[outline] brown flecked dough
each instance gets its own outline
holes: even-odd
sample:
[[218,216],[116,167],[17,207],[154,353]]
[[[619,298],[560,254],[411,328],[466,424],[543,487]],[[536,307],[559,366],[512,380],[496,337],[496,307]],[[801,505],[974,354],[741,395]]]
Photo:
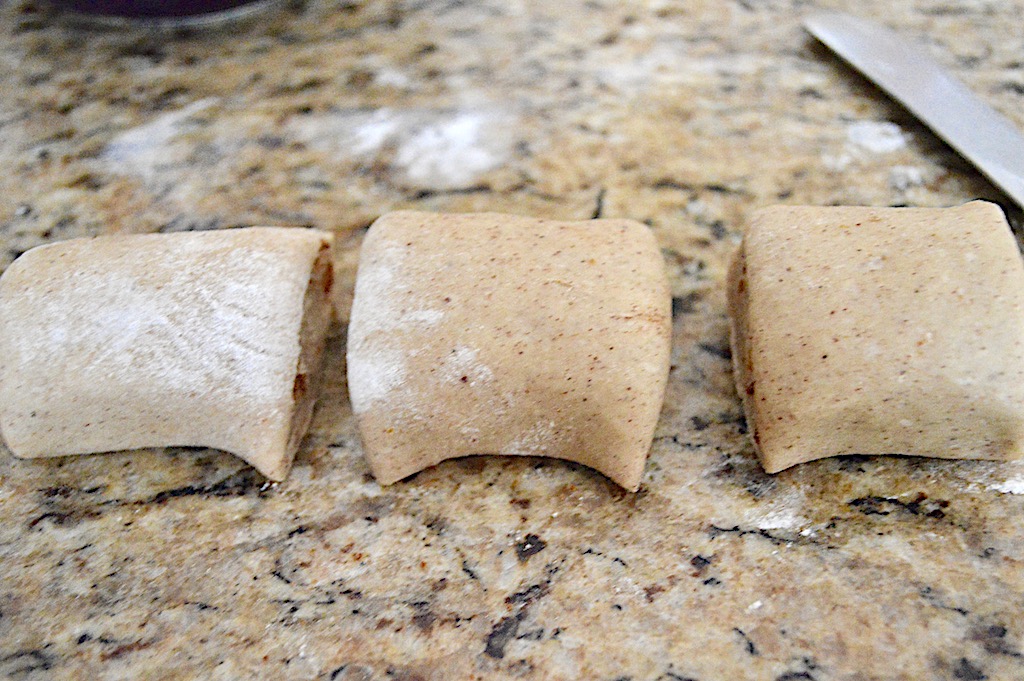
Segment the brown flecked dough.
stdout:
[[236,454],[272,480],[284,480],[311,418],[326,333],[331,317],[331,234],[316,231],[282,228],[251,228],[205,232],[113,236],[73,240],[34,248],[13,262],[0,281],[0,429],[15,456],[31,458],[164,446],[208,446]]
[[766,471],[773,473],[805,461],[845,454],[902,454],[946,458],[1007,460],[1024,457],[1024,264],[1003,213],[995,204],[978,201],[951,208],[773,207],[754,213],[730,270],[728,286],[735,377],[757,452]]
[[370,229],[362,248],[348,340],[348,377],[351,397],[370,467],[381,484],[389,484],[446,459],[475,454],[536,455],[567,459],[594,468],[628,490],[638,489],[664,396],[670,359],[671,299],[661,254],[649,228],[627,219],[562,222],[494,214],[442,214],[399,212],[382,216]]

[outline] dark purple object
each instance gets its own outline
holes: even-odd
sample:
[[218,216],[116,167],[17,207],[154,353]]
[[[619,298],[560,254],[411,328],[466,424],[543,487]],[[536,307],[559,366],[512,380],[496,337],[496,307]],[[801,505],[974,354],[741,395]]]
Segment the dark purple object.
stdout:
[[162,18],[185,17],[221,12],[249,4],[255,0],[55,0],[54,4],[79,13],[102,16],[140,18]]

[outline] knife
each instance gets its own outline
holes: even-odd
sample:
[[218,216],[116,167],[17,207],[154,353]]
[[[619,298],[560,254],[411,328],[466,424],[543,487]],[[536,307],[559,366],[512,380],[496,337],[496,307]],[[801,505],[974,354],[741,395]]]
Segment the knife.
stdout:
[[819,40],[901,103],[940,137],[980,170],[1020,206],[1024,208],[1024,138],[1011,122],[979,99],[963,84],[940,67],[921,49],[914,46],[895,32],[866,20],[838,12],[822,12],[804,19],[804,27]]

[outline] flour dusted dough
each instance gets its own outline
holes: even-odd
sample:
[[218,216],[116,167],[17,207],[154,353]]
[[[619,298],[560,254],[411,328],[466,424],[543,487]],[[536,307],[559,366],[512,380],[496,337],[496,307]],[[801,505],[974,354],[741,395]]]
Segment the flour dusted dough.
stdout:
[[575,461],[599,470],[626,489],[637,490],[662,403],[669,365],[672,304],[660,252],[650,231],[639,223],[623,220],[560,222],[493,214],[450,215],[398,211],[380,218],[371,228],[363,245],[349,330],[348,374],[351,397],[372,471],[381,483],[389,484],[446,459],[473,454],[543,455]]
[[754,214],[729,276],[729,297],[736,382],[764,469],[776,472],[801,462],[841,454],[904,454],[965,459],[1009,459],[1024,456],[1024,264],[1001,210],[991,203],[974,202],[955,208],[772,207]]
[[284,479],[309,422],[316,393],[316,377],[331,311],[328,295],[331,284],[330,234],[315,231],[280,228],[253,228],[207,232],[115,236],[73,240],[32,249],[13,263],[0,281],[0,427],[11,451],[19,457],[42,457],[160,446],[209,446],[237,454],[272,480]]

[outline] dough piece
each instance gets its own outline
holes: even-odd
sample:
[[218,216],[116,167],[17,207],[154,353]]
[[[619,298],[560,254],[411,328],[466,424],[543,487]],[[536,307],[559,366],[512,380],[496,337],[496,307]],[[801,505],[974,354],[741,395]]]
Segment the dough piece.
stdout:
[[0,428],[14,455],[29,458],[164,446],[204,446],[226,450],[244,459],[273,481],[284,479],[311,418],[326,333],[331,317],[331,234],[316,231],[281,228],[252,228],[205,232],[112,236],[68,241],[35,248],[18,258],[0,278]]
[[755,213],[731,269],[728,283],[735,376],[758,454],[770,474],[813,459],[846,454],[901,454],[964,459],[1014,459],[1024,455],[1024,263],[1001,210],[993,204],[977,201],[953,208],[774,207]]
[[370,467],[381,484],[389,484],[446,459],[475,454],[538,455],[572,460],[598,470],[629,491],[638,489],[663,399],[670,356],[671,300],[662,258],[652,233],[642,224],[625,220],[559,222],[494,214],[447,215],[400,211],[380,218],[367,234],[362,250],[349,332],[348,374],[351,397]]

